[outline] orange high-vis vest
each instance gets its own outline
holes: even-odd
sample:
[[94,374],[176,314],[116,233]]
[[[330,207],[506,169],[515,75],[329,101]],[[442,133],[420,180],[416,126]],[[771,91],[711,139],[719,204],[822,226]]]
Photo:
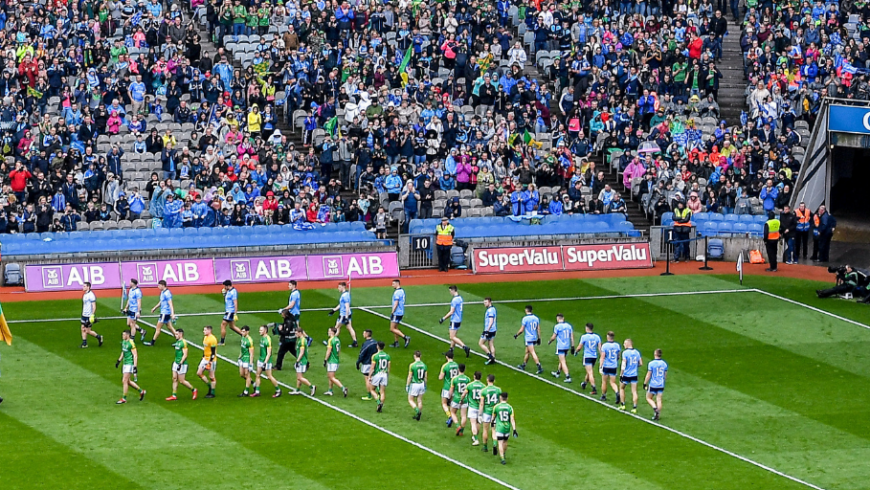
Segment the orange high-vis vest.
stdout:
[[808,208],[803,210],[803,213],[799,208],[795,210],[795,213],[799,223],[808,223],[812,214]]
[[454,228],[450,223],[446,226],[439,224],[436,228],[436,245],[443,246],[453,246],[453,234]]
[[780,221],[777,219],[771,219],[767,221],[768,233],[767,240],[778,240],[780,237]]

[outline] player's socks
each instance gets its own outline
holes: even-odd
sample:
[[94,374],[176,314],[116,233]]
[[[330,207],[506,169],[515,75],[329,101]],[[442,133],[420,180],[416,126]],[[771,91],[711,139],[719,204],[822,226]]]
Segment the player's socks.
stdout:
[[616,404],[620,404],[620,396],[617,392],[616,397]]
[[606,401],[607,399],[607,398],[606,394],[602,394],[601,398],[599,399],[602,401]]
[[176,401],[177,399],[176,393],[171,396],[166,398],[165,400],[168,401]]
[[272,397],[275,398],[277,398],[281,396],[282,394],[282,392],[280,388],[277,388],[275,392]]
[[462,436],[464,432],[464,427],[459,427],[456,432],[456,436]]
[[404,348],[406,348],[409,346],[411,339],[411,337],[407,335],[405,336],[404,337]]
[[492,452],[493,455],[496,456],[498,455],[497,443],[493,445]]
[[333,396],[333,391],[330,389],[325,392],[324,391],[324,396]]
[[198,390],[194,388],[192,391],[192,399],[195,400],[197,399],[198,394]]
[[307,339],[306,346],[308,347],[312,344],[313,340],[311,337],[308,337]]
[[470,356],[471,349],[468,346],[464,346],[463,349],[465,351],[466,357],[467,358],[471,357]]
[[453,418],[452,417],[448,417],[446,424],[448,428],[452,427],[453,422]]
[[346,387],[342,387],[342,392],[344,397],[347,398],[348,394],[348,388]]
[[146,332],[145,329],[141,329],[141,327],[139,330],[141,334],[140,335],[140,341],[144,343],[145,339]]
[[358,346],[358,344],[356,340],[353,340],[352,345],[351,343],[351,348],[357,348]]
[[524,371],[526,367],[526,363],[522,363],[517,366],[517,367],[522,370]]
[[584,380],[581,384],[581,389],[584,390],[585,390],[587,386],[587,382],[585,381]]
[[565,380],[563,381],[566,383],[570,383],[572,382],[572,378],[570,376],[566,376]]
[[98,346],[101,347],[102,347],[103,343],[103,336],[99,335],[97,337],[98,342]]
[[380,413],[382,412],[383,404],[383,403],[379,401],[378,403],[377,412]]
[[561,373],[560,372],[558,369],[557,371],[551,372],[551,375],[556,378],[559,378]]
[[88,344],[87,341],[82,341],[80,348],[88,348]]
[[594,396],[598,394],[597,389],[595,385],[592,385],[592,389],[590,394]]
[[479,441],[476,436],[472,435],[472,446],[477,446],[479,445]]
[[505,459],[501,459],[501,463],[502,465],[506,465],[506,461]]
[[139,400],[142,401],[143,401],[146,394],[147,393],[146,390],[140,390],[140,395]]
[[223,346],[225,343],[225,337],[221,337],[220,341],[220,345]]
[[537,373],[535,374],[543,374],[544,371],[541,365],[542,364],[537,364]]
[[488,448],[486,444],[484,444],[482,448],[482,452],[488,452]]

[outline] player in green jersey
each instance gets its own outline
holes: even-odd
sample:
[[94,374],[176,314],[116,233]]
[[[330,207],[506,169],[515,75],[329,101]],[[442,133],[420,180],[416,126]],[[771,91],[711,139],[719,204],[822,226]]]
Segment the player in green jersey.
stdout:
[[272,339],[266,325],[261,325],[259,328],[260,341],[259,350],[259,355],[257,363],[256,380],[254,384],[255,391],[249,396],[254,397],[260,397],[260,386],[263,375],[270,380],[274,387],[275,391],[272,397],[276,398],[280,397],[282,393],[278,382],[272,374],[273,363],[272,362]]
[[250,327],[246,325],[241,328],[242,334],[240,344],[240,355],[238,361],[239,373],[241,378],[245,380],[245,390],[237,396],[241,397],[246,397],[250,395],[250,389],[252,385],[251,373],[252,367],[252,360],[254,357],[254,347],[252,338],[250,336]]
[[414,354],[414,361],[409,366],[408,376],[406,382],[406,388],[409,403],[415,411],[414,419],[420,421],[423,405],[423,395],[425,392],[428,379],[427,365],[421,361],[421,353],[418,349]]
[[[479,417],[478,421],[482,428],[483,451],[486,452],[489,432],[489,426],[492,421],[493,408],[498,402],[499,396],[501,393],[501,389],[494,385],[495,376],[492,374],[487,375],[487,386],[481,392],[481,404],[479,412]],[[496,452],[496,444],[493,445],[494,455]]]
[[297,342],[296,345],[296,361],[295,366],[297,382],[296,383],[296,390],[295,394],[302,394],[299,390],[302,384],[310,387],[310,395],[314,396],[317,387],[304,377],[304,373],[307,372],[309,366],[308,355],[308,336],[301,327],[297,326],[296,331]]
[[372,387],[371,392],[372,397],[378,400],[377,412],[381,413],[384,404],[386,387],[388,383],[391,360],[390,355],[384,352],[385,342],[379,341],[377,345],[377,352],[372,356],[371,365],[371,373],[369,376],[369,383]]
[[188,368],[188,345],[184,337],[184,329],[175,329],[175,335],[176,341],[173,345],[175,352],[175,356],[172,368],[172,395],[165,400],[168,401],[173,401],[177,400],[177,390],[179,383],[192,391],[192,399],[197,399],[197,391],[185,378]]
[[456,432],[456,436],[462,436],[467,419],[468,402],[467,399],[467,385],[472,381],[465,373],[465,364],[458,364],[458,365],[459,374],[452,378],[449,393],[451,400],[451,417],[454,423],[458,425]]
[[122,332],[121,354],[115,364],[116,369],[123,361],[122,377],[123,397],[115,403],[118,405],[127,403],[127,394],[130,386],[138,391],[140,395],[140,402],[145,398],[146,391],[142,389],[131,379],[132,375],[136,372],[138,363],[138,355],[134,341],[132,339],[131,329],[127,329]]
[[441,393],[442,408],[447,416],[448,417],[446,423],[447,427],[451,427],[453,422],[452,415],[450,409],[450,404],[451,398],[449,394],[451,379],[459,374],[458,365],[454,360],[454,353],[452,348],[443,354],[446,358],[446,362],[442,366],[439,373],[439,380],[443,380],[443,383]]
[[518,437],[513,408],[507,403],[508,395],[507,391],[500,394],[500,402],[493,407],[494,429],[494,437],[497,442],[498,453],[501,459],[501,465],[506,464],[505,454],[507,449],[507,445],[511,432],[516,439]]
[[348,391],[346,387],[335,377],[335,372],[339,369],[341,344],[337,334],[337,330],[334,326],[328,329],[329,337],[327,341],[327,347],[323,364],[327,370],[328,384],[328,389],[323,395],[330,396],[334,395],[332,389],[333,385],[340,387],[344,396],[347,397]]
[[470,421],[472,432],[472,446],[476,446],[480,443],[477,438],[480,426],[478,421],[479,417],[481,398],[481,392],[487,386],[481,381],[482,375],[481,371],[476,371],[473,375],[474,380],[466,386],[468,407],[468,411],[467,416]]

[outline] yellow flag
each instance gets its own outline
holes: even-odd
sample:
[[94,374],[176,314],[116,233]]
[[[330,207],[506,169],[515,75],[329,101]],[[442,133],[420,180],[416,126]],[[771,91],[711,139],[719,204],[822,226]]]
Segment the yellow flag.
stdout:
[[12,341],[12,335],[10,331],[4,314],[2,310],[2,305],[0,305],[0,341],[6,341],[7,345],[11,345]]

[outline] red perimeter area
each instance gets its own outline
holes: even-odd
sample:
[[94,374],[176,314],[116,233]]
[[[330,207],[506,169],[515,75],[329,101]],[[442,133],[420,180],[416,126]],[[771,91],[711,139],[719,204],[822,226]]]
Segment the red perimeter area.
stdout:
[[[403,285],[408,286],[419,285],[462,284],[541,281],[569,279],[579,279],[652,276],[659,275],[665,271],[666,263],[660,260],[653,268],[642,269],[532,273],[483,274],[476,275],[467,270],[455,270],[442,274],[432,269],[402,271],[401,278]],[[830,282],[831,276],[824,267],[805,265],[780,266],[778,273],[765,272],[766,264],[757,265],[744,263],[744,275],[769,275],[817,281]],[[81,298],[82,292],[75,291],[26,293],[23,287],[8,287],[0,291],[0,302],[44,301]],[[700,271],[701,262],[683,262],[676,264],[670,264],[670,269],[675,275],[675,281],[680,275],[695,274],[736,274],[735,262],[711,262],[712,271]],[[276,283],[236,284],[237,289],[242,293],[253,292],[287,291],[287,282]],[[174,294],[216,294],[220,292],[221,285],[197,286],[173,287]],[[357,279],[352,281],[352,287],[384,287],[390,285],[392,279]],[[299,282],[299,289],[326,289],[335,287],[339,280]],[[145,295],[159,295],[157,288],[142,288]]]

